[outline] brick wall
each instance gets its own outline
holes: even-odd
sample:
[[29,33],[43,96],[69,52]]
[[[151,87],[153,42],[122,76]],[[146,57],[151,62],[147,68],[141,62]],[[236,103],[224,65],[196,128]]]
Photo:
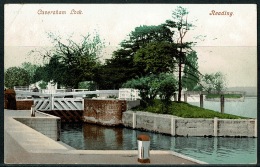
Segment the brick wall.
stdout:
[[104,125],[111,125],[109,126],[120,125],[122,122],[122,112],[126,111],[126,109],[127,105],[125,100],[117,100],[111,99],[107,100],[97,99],[85,99],[84,102],[83,121],[89,123],[94,123]]
[[16,102],[16,106],[17,110],[30,110],[32,105],[34,104],[34,101],[32,100],[17,100]]

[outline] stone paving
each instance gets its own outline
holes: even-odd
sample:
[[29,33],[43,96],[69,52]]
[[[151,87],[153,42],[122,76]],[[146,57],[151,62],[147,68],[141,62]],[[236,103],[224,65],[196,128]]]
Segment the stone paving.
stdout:
[[[137,150],[77,150],[59,141],[55,141],[27,126],[12,118],[15,117],[27,117],[31,115],[29,110],[18,111],[10,110],[4,110],[5,114],[4,143],[4,156],[6,164],[141,164],[137,162]],[[203,164],[204,162],[199,161],[179,154],[171,151],[160,151],[150,150],[150,156],[151,164]],[[46,117],[46,115],[42,115],[36,112],[36,117]]]

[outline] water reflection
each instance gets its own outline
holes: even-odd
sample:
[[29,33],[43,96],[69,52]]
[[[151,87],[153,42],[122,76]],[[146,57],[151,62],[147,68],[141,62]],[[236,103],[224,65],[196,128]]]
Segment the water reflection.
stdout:
[[109,127],[101,126],[90,124],[62,124],[61,140],[65,143],[77,149],[94,150],[137,150],[137,136],[141,134],[146,134],[150,136],[151,140],[151,144],[150,148],[153,150],[172,150],[185,155],[210,163],[216,164],[223,163],[225,164],[230,163],[244,163],[244,164],[256,162],[256,138],[215,138],[193,137],[173,137],[166,135],[159,134],[148,132],[143,132],[138,130],[134,130],[125,128],[115,127]]

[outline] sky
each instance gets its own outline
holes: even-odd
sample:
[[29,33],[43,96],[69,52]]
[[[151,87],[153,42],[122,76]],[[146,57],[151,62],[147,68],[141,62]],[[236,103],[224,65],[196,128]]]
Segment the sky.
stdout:
[[[79,42],[82,35],[97,32],[104,41],[106,46],[103,52],[103,59],[110,58],[113,51],[118,48],[121,41],[127,38],[127,35],[137,27],[141,25],[159,25],[172,18],[172,12],[178,5],[187,8],[189,12],[188,20],[193,21],[196,27],[187,33],[185,40],[193,42],[198,35],[206,36],[204,38],[196,39],[197,45],[193,49],[197,51],[199,70],[202,74],[209,73],[214,73],[219,71],[226,75],[227,82],[229,87],[244,86],[257,86],[257,18],[256,5],[250,4],[157,4],[5,4],[5,23],[4,27],[5,35],[5,53],[4,60],[5,68],[22,65],[21,63],[26,62],[39,63],[40,59],[34,55],[29,56],[29,52],[36,48],[50,48],[53,46],[46,33],[51,32],[66,38],[70,36],[74,41]],[[41,11],[53,11],[66,12],[66,14],[42,14]],[[81,14],[71,14],[71,11],[79,11]]]

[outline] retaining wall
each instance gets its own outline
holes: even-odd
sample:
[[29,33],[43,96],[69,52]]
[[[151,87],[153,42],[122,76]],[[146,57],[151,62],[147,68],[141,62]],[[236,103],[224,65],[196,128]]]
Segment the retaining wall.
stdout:
[[103,125],[107,125],[111,126],[118,125],[122,124],[122,114],[125,110],[126,112],[127,105],[125,100],[115,100],[109,99],[111,100],[91,99],[85,99],[84,102],[83,118],[82,118],[84,122],[90,123],[94,123]]
[[32,105],[34,104],[34,101],[32,100],[16,100],[16,109],[19,110],[30,110]]
[[171,135],[174,136],[221,136],[225,137],[229,136],[238,137],[257,137],[257,119],[220,119],[216,118],[212,119],[192,118],[182,118],[170,115],[155,114],[146,112],[138,112],[128,111],[123,113],[122,120],[123,125],[130,128],[147,130]]
[[[14,117],[14,119],[30,127],[43,134],[56,141],[59,141],[60,139],[60,131],[61,125],[60,118],[52,116],[47,114],[48,117]],[[44,114],[43,112],[42,114]]]

